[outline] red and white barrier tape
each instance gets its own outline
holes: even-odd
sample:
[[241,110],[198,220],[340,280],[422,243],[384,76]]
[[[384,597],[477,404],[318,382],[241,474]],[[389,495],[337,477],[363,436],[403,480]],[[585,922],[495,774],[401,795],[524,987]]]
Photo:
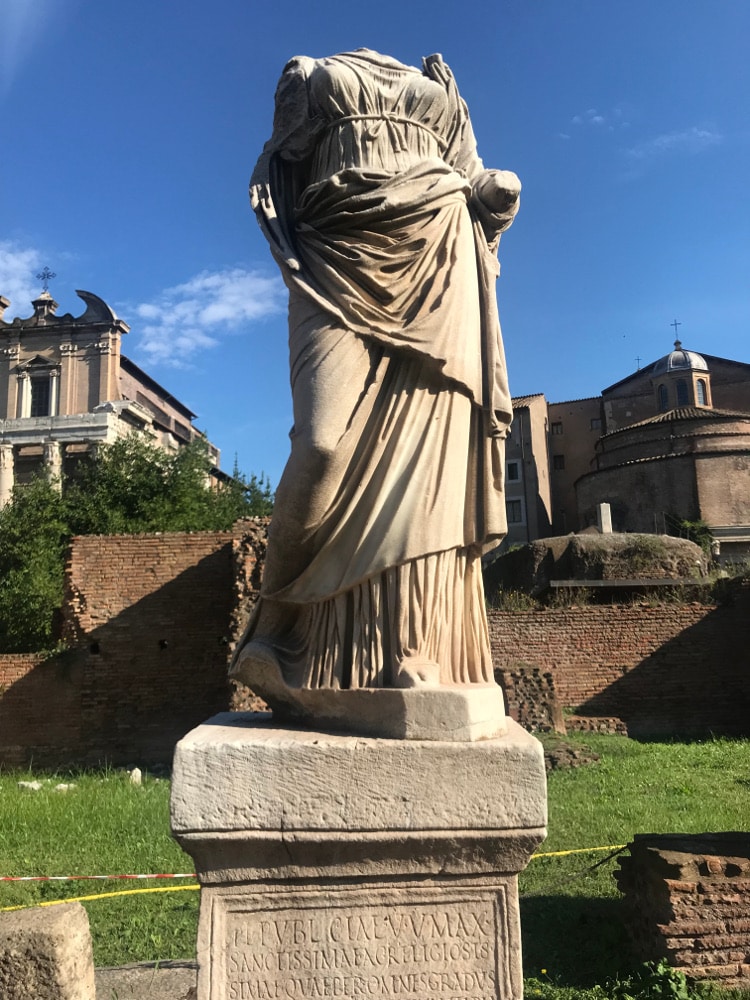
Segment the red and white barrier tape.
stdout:
[[196,878],[195,873],[182,874],[130,874],[108,875],[77,875],[55,876],[0,876],[0,882],[58,881],[83,880],[134,880],[163,879]]
[[[55,876],[0,876],[0,882],[62,881],[81,880],[136,880],[198,878],[195,873],[168,874],[129,874],[107,875],[77,875]],[[585,848],[572,849],[554,852],[538,853],[532,856],[531,860],[546,857],[557,857],[581,853],[618,850],[622,850],[627,845],[610,845]]]

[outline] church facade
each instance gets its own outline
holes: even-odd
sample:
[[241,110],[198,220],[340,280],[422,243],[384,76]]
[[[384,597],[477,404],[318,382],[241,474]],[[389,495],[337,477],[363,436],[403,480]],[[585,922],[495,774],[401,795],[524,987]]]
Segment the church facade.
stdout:
[[[204,435],[193,426],[194,414],[121,352],[121,339],[130,329],[101,298],[89,292],[77,291],[86,308],[80,316],[57,315],[58,305],[46,289],[33,302],[33,315],[6,322],[2,316],[11,303],[0,295],[0,506],[7,502],[16,483],[25,483],[41,472],[57,483],[85,456],[95,454],[96,448],[136,431],[164,450],[174,450]],[[211,460],[218,469],[219,451],[207,441]]]
[[[603,390],[600,396],[549,404],[542,394],[513,400],[519,428],[509,437],[505,473],[518,474],[512,493],[527,492],[522,511],[513,501],[510,482],[508,488],[509,544],[580,530],[596,525],[598,504],[610,503],[614,531],[674,533],[682,521],[704,521],[719,544],[724,558],[742,558],[750,554],[750,368],[748,364],[686,350],[676,341],[672,352]],[[523,427],[537,426],[537,434],[523,434]],[[547,478],[538,472],[546,466]]]

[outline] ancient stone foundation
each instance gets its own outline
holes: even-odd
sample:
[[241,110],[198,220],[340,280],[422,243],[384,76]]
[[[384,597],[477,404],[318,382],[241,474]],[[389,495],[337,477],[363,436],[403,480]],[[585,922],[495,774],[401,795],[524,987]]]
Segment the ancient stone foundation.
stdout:
[[694,979],[715,980],[726,986],[750,988],[750,833],[717,833],[689,835],[640,835],[629,845],[630,855],[622,857],[616,879],[625,899],[628,927],[638,956],[645,961],[664,958]]
[[0,914],[0,997],[4,1000],[95,1000],[95,984],[92,946],[87,913],[80,903],[68,903],[45,908],[38,907]]
[[541,746],[512,721],[504,737],[472,743],[366,738],[279,727],[267,716],[225,712],[192,731],[177,746],[173,771],[172,829],[180,844],[193,857],[202,886],[198,946],[198,1000],[247,1000],[253,998],[363,997],[408,1000],[443,997],[521,998],[522,990],[517,875],[545,834],[546,816],[544,764]]

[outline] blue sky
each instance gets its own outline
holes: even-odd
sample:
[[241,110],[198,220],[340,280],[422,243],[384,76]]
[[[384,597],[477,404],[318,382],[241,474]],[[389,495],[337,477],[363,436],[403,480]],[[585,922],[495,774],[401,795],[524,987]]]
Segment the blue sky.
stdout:
[[12,300],[10,315],[28,315],[40,285],[34,275],[47,264],[57,275],[50,288],[63,311],[83,312],[74,289],[90,290],[108,301],[131,328],[123,350],[199,415],[196,422],[222,450],[222,467],[231,469],[235,453],[244,472],[266,472],[276,484],[286,458],[290,421],[284,290],[247,202],[247,180],[270,129],[275,85],[284,63],[294,54],[318,56],[366,45],[418,66],[421,56],[442,51],[467,101],[485,165],[516,170],[524,184],[521,213],[501,244],[502,275],[498,288],[512,393],[544,392],[553,401],[589,396],[670,350],[675,317],[685,347],[749,363],[750,303],[750,5],[744,0],[635,0],[617,4],[593,0],[496,0],[489,2],[250,0],[0,0],[0,119],[4,136],[0,168],[0,292]]

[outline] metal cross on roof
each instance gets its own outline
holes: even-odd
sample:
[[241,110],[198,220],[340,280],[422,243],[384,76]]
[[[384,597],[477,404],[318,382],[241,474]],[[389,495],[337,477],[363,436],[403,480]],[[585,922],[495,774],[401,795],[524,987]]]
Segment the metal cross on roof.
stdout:
[[674,327],[675,331],[675,336],[677,336],[677,326],[682,325],[681,322],[680,322],[675,319],[670,325]]
[[49,280],[55,278],[56,274],[50,270],[46,265],[41,272],[36,275],[37,279],[43,282],[43,292],[48,292]]

